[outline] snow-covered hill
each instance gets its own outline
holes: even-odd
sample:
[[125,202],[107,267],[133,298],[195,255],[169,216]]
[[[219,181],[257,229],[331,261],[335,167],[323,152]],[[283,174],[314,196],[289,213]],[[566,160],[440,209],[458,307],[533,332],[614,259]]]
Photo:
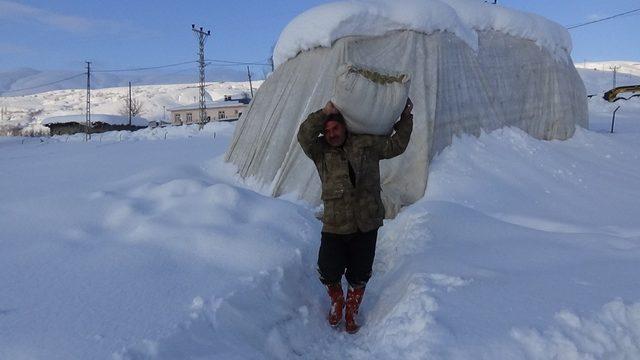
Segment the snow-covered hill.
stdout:
[[[4,108],[0,127],[14,128],[39,129],[43,120],[52,116],[75,115],[84,114],[86,101],[86,89],[72,89],[70,90],[59,90],[23,96],[5,97],[0,98],[0,108]],[[173,85],[145,85],[132,87],[132,97],[141,101],[143,105],[143,112],[141,116],[149,120],[169,120],[169,113],[164,110],[175,106],[197,103],[199,96],[199,90],[196,84],[175,84]],[[91,110],[93,114],[119,115],[121,111],[125,100],[128,96],[128,86],[91,90]],[[216,82],[207,84],[207,95],[214,100],[224,99],[224,95],[238,95],[250,92],[249,82]],[[261,85],[262,81],[253,81],[254,92]]]
[[[640,98],[636,97],[628,101],[621,100],[614,103],[609,103],[602,98],[605,92],[612,88],[612,72],[589,69],[578,69],[587,90],[587,94],[594,95],[588,99],[590,118],[590,129],[598,132],[610,131],[613,112],[616,108],[621,107],[616,114],[616,120],[615,129],[626,131],[632,131],[628,127],[634,128],[640,120],[637,115],[640,114]],[[628,74],[617,74],[617,86],[630,85],[640,85],[640,76]],[[627,97],[631,94],[624,94]]]
[[[292,198],[270,198],[235,176],[235,169],[221,160],[236,125],[227,123],[209,123],[202,132],[192,125],[101,134],[85,144],[82,136],[43,138],[0,137],[0,247],[0,359],[421,359],[640,359],[640,285],[636,271],[640,262],[640,186],[640,108],[633,102],[622,103],[615,134],[608,134],[610,115],[607,103],[596,97],[590,100],[591,130],[579,129],[569,141],[538,141],[515,129],[501,129],[486,135],[459,137],[432,162],[426,198],[406,208],[381,229],[372,278],[360,313],[365,326],[354,336],[326,327],[324,316],[328,308],[325,292],[316,277],[315,265],[321,226],[311,207]],[[588,88],[596,92],[609,73],[580,70]]]
[[609,72],[613,72],[613,67],[617,68],[617,72],[623,74],[628,74],[638,76],[640,76],[640,61],[602,61],[600,62],[583,62],[575,63],[575,67],[579,69],[586,69]]
[[[81,68],[76,71],[68,70],[38,70],[30,68],[19,68],[0,72],[0,96],[17,96],[57,90],[86,88],[86,76],[82,74],[84,70]],[[97,67],[92,74],[92,87],[96,89],[103,88],[127,86],[128,82],[138,85],[152,85],[190,83],[197,79],[197,65],[193,64],[186,64],[174,69],[126,72],[100,72],[100,70],[110,70]],[[206,79],[215,79],[219,81],[243,81],[247,78],[244,69],[240,70],[228,68],[215,68],[207,70]]]

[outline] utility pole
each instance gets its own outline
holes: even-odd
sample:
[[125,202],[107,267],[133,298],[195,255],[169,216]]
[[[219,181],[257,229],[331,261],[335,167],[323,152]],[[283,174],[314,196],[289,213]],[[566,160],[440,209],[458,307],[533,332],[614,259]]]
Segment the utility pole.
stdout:
[[199,44],[199,70],[200,92],[200,124],[199,128],[202,129],[206,121],[206,114],[205,91],[205,66],[204,47],[207,37],[210,36],[210,30],[205,32],[201,26],[197,30],[194,23],[192,26],[192,31],[198,36]]
[[254,95],[253,94],[252,81],[251,74],[249,66],[247,66],[248,80],[249,78],[250,87],[251,97],[253,100]]
[[90,66],[91,62],[88,61],[86,62],[87,66],[87,82],[86,105],[86,111],[85,115],[86,119],[85,127],[86,125],[85,134],[85,141],[89,140],[91,136],[90,134],[91,120],[91,113],[90,106],[91,108],[90,97]]
[[616,88],[616,81],[617,69],[618,69],[621,67],[617,65],[616,66],[610,67],[609,68],[613,70],[613,88]]
[[131,83],[129,80],[129,126],[131,126],[132,120],[132,102],[131,87]]

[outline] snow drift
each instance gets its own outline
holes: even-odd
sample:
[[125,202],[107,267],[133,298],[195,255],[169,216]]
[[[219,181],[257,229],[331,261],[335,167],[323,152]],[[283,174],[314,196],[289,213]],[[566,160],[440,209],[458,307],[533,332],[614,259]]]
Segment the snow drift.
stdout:
[[384,4],[379,2],[339,2],[321,6],[299,16],[283,31],[274,55],[280,65],[263,85],[237,127],[225,159],[236,165],[242,177],[254,177],[259,183],[270,184],[273,196],[293,192],[313,203],[319,203],[320,183],[312,163],[305,156],[295,139],[298,126],[308,114],[320,108],[330,99],[337,70],[343,63],[355,63],[374,68],[392,69],[409,75],[412,80],[409,96],[414,102],[414,131],[408,149],[402,156],[381,163],[382,198],[389,216],[394,216],[400,207],[414,202],[422,197],[426,188],[429,164],[433,156],[451,143],[453,137],[465,133],[479,135],[482,130],[490,131],[505,126],[515,126],[540,139],[567,139],[573,135],[576,124],[587,127],[586,91],[569,55],[571,47],[569,35],[562,27],[538,16],[513,11],[497,6],[467,0],[431,1],[402,0]]

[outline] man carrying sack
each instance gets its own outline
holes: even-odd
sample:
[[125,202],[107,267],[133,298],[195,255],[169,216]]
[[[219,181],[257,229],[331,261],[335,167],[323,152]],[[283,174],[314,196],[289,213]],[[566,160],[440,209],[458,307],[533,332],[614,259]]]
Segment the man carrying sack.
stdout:
[[[409,142],[413,126],[412,103],[407,97],[406,104],[398,122],[393,125],[395,132],[391,135],[356,134],[348,131],[344,117],[331,100],[322,109],[310,114],[300,126],[297,138],[306,155],[314,161],[322,183],[322,198],[324,205],[322,237],[318,258],[318,269],[320,280],[327,288],[331,303],[328,319],[329,324],[335,327],[341,322],[344,308],[347,333],[354,333],[360,330],[356,318],[364,293],[366,284],[371,276],[378,229],[382,225],[385,211],[380,195],[380,181],[379,160],[396,157],[404,152]],[[349,285],[345,303],[341,281],[344,273]]]

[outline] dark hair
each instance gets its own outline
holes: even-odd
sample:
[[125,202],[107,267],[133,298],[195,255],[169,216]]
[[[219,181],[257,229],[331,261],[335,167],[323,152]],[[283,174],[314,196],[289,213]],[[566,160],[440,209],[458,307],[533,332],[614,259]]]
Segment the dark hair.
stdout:
[[335,121],[340,123],[346,126],[346,123],[344,117],[342,116],[343,115],[339,113],[337,114],[333,114],[328,116],[326,120],[327,121]]

